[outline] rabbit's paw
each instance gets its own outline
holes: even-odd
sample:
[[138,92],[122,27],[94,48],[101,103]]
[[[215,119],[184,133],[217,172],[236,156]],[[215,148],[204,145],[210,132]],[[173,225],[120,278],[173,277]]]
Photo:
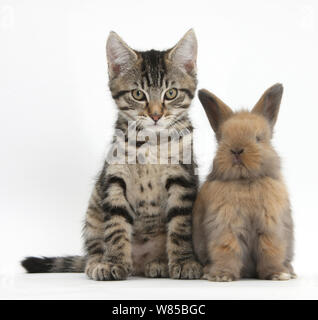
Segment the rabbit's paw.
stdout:
[[236,277],[232,274],[224,272],[216,272],[218,273],[211,272],[213,273],[208,273],[204,274],[203,279],[210,280],[208,281],[221,282],[230,282],[236,280]]
[[275,273],[269,276],[269,280],[280,281],[288,280],[292,279],[292,275],[288,273],[282,272],[278,273]]

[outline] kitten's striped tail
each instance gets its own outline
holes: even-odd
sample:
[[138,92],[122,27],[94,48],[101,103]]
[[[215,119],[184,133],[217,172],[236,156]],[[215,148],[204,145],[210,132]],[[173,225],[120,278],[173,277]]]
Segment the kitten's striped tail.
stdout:
[[21,263],[28,273],[57,273],[72,272],[76,272],[80,273],[84,272],[86,261],[86,256],[67,256],[65,257],[40,257],[42,258],[34,257],[28,257],[24,259]]

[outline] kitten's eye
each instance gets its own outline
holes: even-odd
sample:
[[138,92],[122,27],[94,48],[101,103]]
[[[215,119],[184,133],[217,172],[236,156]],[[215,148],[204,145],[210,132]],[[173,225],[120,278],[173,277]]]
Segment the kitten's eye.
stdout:
[[140,101],[145,100],[146,98],[145,94],[140,90],[136,89],[134,90],[132,90],[132,95],[135,100]]
[[175,99],[178,93],[178,90],[176,88],[172,88],[172,89],[167,90],[165,94],[165,99],[170,100],[171,100]]

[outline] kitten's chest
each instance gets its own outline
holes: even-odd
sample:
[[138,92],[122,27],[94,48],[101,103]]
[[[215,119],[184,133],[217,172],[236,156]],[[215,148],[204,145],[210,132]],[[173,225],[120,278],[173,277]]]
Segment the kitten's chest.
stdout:
[[131,176],[131,188],[128,190],[130,201],[135,211],[136,217],[134,223],[134,230],[139,233],[148,234],[161,232],[164,228],[164,215],[167,198],[167,193],[162,182],[162,165],[137,165],[130,166]]

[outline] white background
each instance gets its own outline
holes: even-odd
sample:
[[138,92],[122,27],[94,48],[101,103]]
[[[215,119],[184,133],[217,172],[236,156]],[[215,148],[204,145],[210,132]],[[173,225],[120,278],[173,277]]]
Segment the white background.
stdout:
[[[121,298],[160,297],[161,288],[165,298],[186,298],[285,297],[318,297],[318,256],[317,168],[318,160],[317,131],[318,35],[317,24],[318,6],[316,0],[234,1],[185,1],[148,0],[82,1],[0,0],[0,216],[0,265],[1,281],[0,298],[42,297],[89,297],[111,298],[111,292],[117,292]],[[182,281],[137,279],[116,283],[93,284],[82,275],[24,275],[18,260],[27,255],[48,255],[79,254],[81,250],[81,227],[94,178],[101,167],[112,133],[116,110],[108,89],[105,44],[109,31],[114,30],[134,49],[165,49],[174,45],[191,26],[195,30],[199,43],[198,66],[199,88],[207,88],[233,108],[252,107],[266,88],[277,82],[283,83],[285,89],[275,135],[274,143],[282,158],[284,174],[290,191],[296,230],[296,254],[294,266],[300,278],[283,284],[258,281],[243,281],[232,284],[214,284],[204,281]],[[199,101],[194,98],[191,114],[196,131],[195,136],[195,148],[200,167],[200,177],[204,178],[212,162],[216,144],[207,120]]]

